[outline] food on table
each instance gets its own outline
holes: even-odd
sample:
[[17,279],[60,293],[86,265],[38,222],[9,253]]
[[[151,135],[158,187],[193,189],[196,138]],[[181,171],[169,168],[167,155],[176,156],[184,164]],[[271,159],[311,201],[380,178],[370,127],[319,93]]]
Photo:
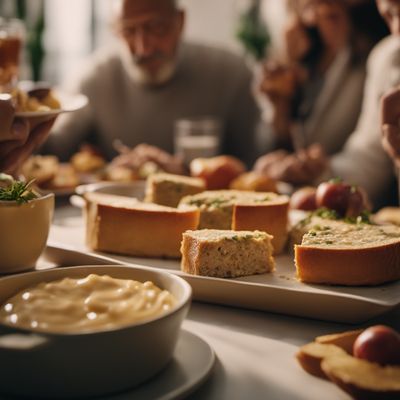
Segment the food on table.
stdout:
[[277,182],[273,179],[266,175],[253,171],[249,171],[251,172],[246,172],[240,175],[231,182],[229,188],[233,190],[241,190],[261,192],[278,192],[277,186]]
[[32,156],[22,165],[22,173],[27,180],[34,180],[37,186],[42,189],[49,190],[72,189],[79,185],[80,181],[79,176],[69,163],[60,163],[56,156],[43,156],[35,155],[37,156]]
[[347,184],[339,180],[334,180],[322,183],[317,187],[316,194],[316,202],[317,208],[323,207],[337,212],[340,217],[355,217],[359,215],[364,211],[370,208],[368,199],[364,191],[357,186]]
[[[400,395],[400,364],[383,366],[377,363],[358,358],[352,351],[355,344],[365,333],[372,329],[373,332],[383,329],[382,327],[372,327],[365,330],[353,331],[319,337],[313,342],[301,347],[296,355],[297,359],[304,370],[313,375],[330,380],[356,399],[398,399]],[[394,344],[392,337],[398,333],[392,332],[389,337],[386,335],[374,344],[380,347],[375,349],[377,355],[380,351],[385,352],[388,345],[385,341],[389,341],[394,352],[398,351],[400,343]],[[388,331],[394,331],[388,327],[383,327]]]
[[40,188],[51,190],[55,190],[72,189],[80,184],[80,180],[78,175],[74,169],[70,164],[65,164],[60,164],[56,174],[55,175],[52,180],[42,184]]
[[58,158],[55,156],[42,156],[38,155],[36,156],[32,156],[23,164],[22,169],[22,173],[28,181],[34,179],[37,185],[42,186],[40,185],[50,182],[54,178],[58,171],[60,164]]
[[307,211],[312,211],[317,209],[316,196],[316,187],[304,187],[299,189],[293,193],[290,199],[290,208],[295,209]]
[[319,336],[315,338],[315,342],[321,344],[332,344],[337,346],[345,350],[348,354],[352,354],[353,352],[354,343],[356,339],[363,331],[363,329],[356,330],[346,331],[345,332],[330,334]]
[[355,399],[374,399],[379,400],[400,399],[400,366],[389,366],[383,367],[378,364],[372,363],[346,354],[339,357],[328,357],[323,360],[322,364],[322,368],[328,378]]
[[86,277],[78,279],[70,278],[41,283],[33,287],[23,290],[9,299],[0,308],[0,323],[15,327],[37,331],[57,333],[78,333],[82,332],[113,329],[152,319],[166,313],[174,307],[176,300],[170,292],[161,289],[149,281],[142,283],[137,281],[125,279],[118,279],[105,275],[90,274]]
[[399,226],[400,226],[400,208],[398,207],[386,207],[381,209],[376,213],[376,214],[372,216],[374,222],[381,224],[393,224]]
[[327,220],[321,219],[318,224],[313,224],[308,232],[303,236],[301,245],[295,245],[295,261],[298,279],[303,282],[310,283],[349,285],[376,285],[400,279],[400,228],[390,225],[384,226],[374,225],[362,222],[351,223],[344,221]]
[[205,180],[207,189],[212,190],[223,189],[227,189],[233,180],[246,171],[245,165],[238,159],[234,157],[225,155],[209,158],[197,158],[191,161],[190,166],[190,172],[191,176],[201,178]]
[[181,159],[168,153],[157,147],[146,144],[140,144],[131,149],[117,141],[113,145],[120,154],[111,161],[106,170],[106,179],[114,181],[130,181],[140,179],[145,179],[153,173],[164,172],[174,174],[183,174],[186,172]]
[[289,197],[272,193],[227,190],[219,191],[206,191],[196,195],[184,197],[181,201],[180,205],[190,205],[198,207],[200,211],[200,223],[198,229],[247,230],[251,231],[256,230],[264,231],[273,236],[272,243],[274,247],[274,253],[278,254],[283,251],[287,238],[288,211]]
[[71,157],[70,162],[75,171],[82,173],[95,172],[105,167],[106,161],[96,150],[93,146],[86,144],[81,146],[80,150]]
[[249,275],[266,273],[274,270],[275,264],[272,254],[273,248],[271,242],[272,237],[265,232],[253,231],[212,230],[206,229],[203,230],[188,231],[183,234],[181,250],[182,255],[181,270],[190,274],[215,277],[230,278]]
[[18,112],[44,112],[52,110],[61,108],[61,104],[54,93],[54,91],[49,88],[42,87],[44,88],[38,88],[28,91],[27,92],[21,89],[16,89],[12,92],[12,96],[15,107]]
[[142,203],[137,200],[122,196],[112,196],[99,193],[86,193],[84,196],[87,203],[85,211],[86,227],[86,241],[89,248],[95,250],[135,256],[180,258],[180,246],[183,231],[197,229],[199,218],[199,211],[194,207],[187,207],[179,209],[148,203]]
[[172,207],[177,207],[180,201],[184,196],[196,194],[205,191],[205,184],[202,179],[177,175],[162,173],[157,173],[147,177],[145,201],[167,206]]
[[392,329],[383,325],[377,325],[367,329],[358,336],[354,344],[353,353],[355,357],[363,359],[383,365],[400,365],[400,335]]
[[346,354],[352,354],[353,345],[356,339],[363,330],[353,330],[344,332],[320,336],[315,338],[314,342],[302,346],[296,354],[296,358],[304,370],[313,375],[322,378],[327,379],[326,375],[322,369],[321,364],[324,358],[330,356]]
[[304,370],[310,374],[317,377],[325,379],[327,378],[323,370],[321,365],[324,358],[331,356],[340,355],[344,355],[347,353],[343,349],[335,345],[331,344],[321,344],[316,342],[312,342],[301,347],[300,351],[296,355],[298,361]]

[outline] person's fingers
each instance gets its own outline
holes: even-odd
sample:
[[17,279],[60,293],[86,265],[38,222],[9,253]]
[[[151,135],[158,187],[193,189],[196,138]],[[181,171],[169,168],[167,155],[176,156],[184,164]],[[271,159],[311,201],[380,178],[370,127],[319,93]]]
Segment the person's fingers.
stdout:
[[392,90],[382,97],[381,102],[381,125],[388,124],[399,125],[400,113],[400,87],[392,89]]
[[27,120],[21,119],[16,119],[13,125],[13,129],[21,139],[9,141],[0,145],[0,170],[7,172],[12,172],[24,162],[46,139],[54,122],[54,119],[44,122],[37,126],[29,133],[29,124]]
[[11,96],[7,94],[0,94],[0,122],[1,120],[0,127],[0,143],[3,141],[12,140],[13,138],[12,124],[13,124],[15,110],[11,101]]
[[399,127],[387,124],[382,127],[382,145],[384,149],[390,157],[394,160],[398,162],[400,159],[400,140]]
[[0,159],[4,159],[9,153],[13,151],[17,148],[23,146],[27,142],[29,135],[29,126],[28,121],[16,119],[10,129],[11,134],[9,140],[4,141],[0,141]]
[[32,136],[34,148],[36,149],[42,145],[46,140],[55,121],[55,119],[51,119],[51,120],[46,121],[35,127],[30,134]]

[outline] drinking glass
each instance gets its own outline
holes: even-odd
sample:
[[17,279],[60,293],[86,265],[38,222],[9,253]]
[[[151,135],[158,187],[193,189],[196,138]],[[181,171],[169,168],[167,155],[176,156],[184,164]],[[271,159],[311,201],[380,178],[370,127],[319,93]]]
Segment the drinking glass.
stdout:
[[203,157],[207,158],[218,155],[220,147],[222,128],[222,124],[219,119],[212,117],[200,117],[196,118],[180,119],[175,122],[174,133],[174,140],[175,154],[183,159],[185,164],[189,164],[194,158]]
[[25,34],[24,26],[21,20],[15,19],[6,19],[0,18],[0,93],[11,92],[16,85],[18,80],[18,76],[21,50]]

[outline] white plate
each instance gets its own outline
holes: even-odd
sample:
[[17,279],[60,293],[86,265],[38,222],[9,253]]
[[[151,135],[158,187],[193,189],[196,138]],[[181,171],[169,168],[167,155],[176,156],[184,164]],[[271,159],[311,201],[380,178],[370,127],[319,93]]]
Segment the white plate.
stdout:
[[175,351],[174,356],[168,367],[155,377],[146,383],[130,391],[107,397],[108,400],[133,400],[137,399],[156,400],[170,400],[186,396],[195,390],[200,384],[204,382],[210,373],[215,362],[215,357],[214,352],[210,346],[204,340],[190,332],[182,330]]
[[55,96],[58,98],[61,104],[61,109],[53,109],[46,111],[28,111],[18,112],[15,114],[17,117],[30,118],[47,118],[54,117],[62,113],[67,113],[76,111],[81,109],[87,105],[88,99],[85,95],[81,94],[70,94],[54,89]]
[[180,275],[192,285],[194,300],[261,310],[332,321],[351,323],[360,323],[390,310],[400,305],[400,281],[389,284],[372,287],[351,287],[320,285],[310,285],[299,282],[295,276],[295,269],[292,255],[284,255],[276,257],[277,271],[271,274],[264,274],[232,279],[223,279],[188,275],[180,271],[180,264],[178,260],[174,260],[128,257],[92,251],[85,247],[84,230],[83,222],[78,210],[74,211],[80,216],[71,216],[71,209],[66,216],[59,213],[50,231],[50,236],[47,248],[44,255],[47,260],[58,265],[76,265],[105,263],[130,264],[162,269]]

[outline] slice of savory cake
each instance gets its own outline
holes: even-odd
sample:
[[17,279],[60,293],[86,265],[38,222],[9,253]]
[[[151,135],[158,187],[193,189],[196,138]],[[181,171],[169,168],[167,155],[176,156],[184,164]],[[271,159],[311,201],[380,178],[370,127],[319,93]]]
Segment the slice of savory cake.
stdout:
[[179,205],[193,205],[198,207],[200,211],[200,223],[198,229],[247,230],[251,231],[255,230],[264,231],[273,236],[272,243],[274,247],[274,253],[279,254],[284,248],[287,238],[288,210],[289,198],[275,193],[231,190],[223,190],[219,191],[206,191],[196,195],[184,197],[181,201]]
[[181,248],[182,257],[181,266],[182,271],[190,274],[215,277],[228,278],[266,273],[274,270],[275,264],[272,254],[273,248],[271,242],[272,237],[265,232],[257,231],[247,231],[215,230],[203,229],[205,230],[188,231],[184,233]]
[[171,207],[177,207],[182,198],[188,195],[193,195],[205,191],[205,183],[202,179],[164,173],[157,173],[149,176],[146,183],[146,192],[145,201]]
[[86,201],[85,217],[86,221],[86,240],[88,247],[94,250],[134,256],[180,258],[180,246],[183,232],[189,229],[196,229],[200,215],[196,208],[177,209],[143,202],[126,197],[109,195],[98,193],[86,193],[84,197]]
[[400,279],[400,228],[393,226],[382,226],[363,223],[350,223],[342,221],[328,221],[313,226],[303,237],[302,244],[295,246],[295,260],[298,278],[303,282],[312,283],[350,285],[376,285]]

